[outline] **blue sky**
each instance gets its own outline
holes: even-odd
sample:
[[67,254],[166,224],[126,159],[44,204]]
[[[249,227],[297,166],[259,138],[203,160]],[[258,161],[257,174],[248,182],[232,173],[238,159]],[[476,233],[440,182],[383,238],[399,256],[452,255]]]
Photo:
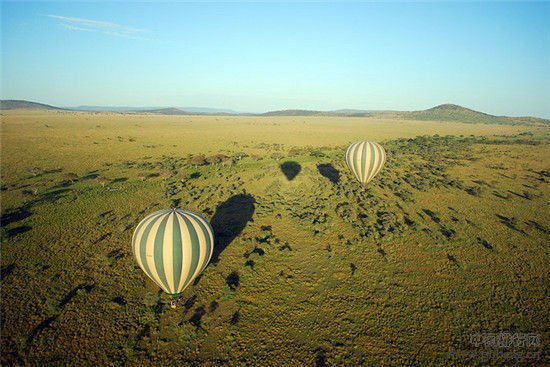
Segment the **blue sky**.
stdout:
[[31,100],[61,106],[91,105],[128,106],[205,106],[253,112],[292,108],[329,110],[343,108],[412,110],[428,108],[441,103],[455,103],[492,114],[550,116],[550,3],[510,2],[412,2],[278,3],[94,2],[8,2],[2,1],[2,98]]

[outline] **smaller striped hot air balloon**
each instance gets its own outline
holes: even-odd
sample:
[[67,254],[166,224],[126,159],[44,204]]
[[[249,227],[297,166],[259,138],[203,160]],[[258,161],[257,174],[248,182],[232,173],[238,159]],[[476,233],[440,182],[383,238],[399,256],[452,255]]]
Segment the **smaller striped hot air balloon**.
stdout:
[[209,262],[213,252],[214,242],[213,231],[208,221],[196,212],[182,209],[164,209],[149,215],[139,223],[133,234],[132,249],[137,262],[146,275],[164,291],[172,297],[171,305],[174,309],[179,295],[205,268]]
[[366,184],[375,177],[382,168],[386,161],[386,154],[384,148],[376,142],[361,141],[353,143],[349,146],[346,152],[346,162],[351,171],[361,183]]

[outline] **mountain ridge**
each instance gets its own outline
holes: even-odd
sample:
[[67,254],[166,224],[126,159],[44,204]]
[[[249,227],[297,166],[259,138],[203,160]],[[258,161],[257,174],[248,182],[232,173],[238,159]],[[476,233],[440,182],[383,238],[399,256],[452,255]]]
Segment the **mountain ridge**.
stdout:
[[354,112],[358,110],[343,110],[327,111],[305,110],[287,110],[271,111],[258,115],[263,116],[328,116],[351,117],[395,117],[403,119],[426,121],[449,121],[469,123],[502,124],[550,124],[550,120],[536,117],[526,116],[519,117],[501,116],[496,116],[451,103],[445,103],[424,110],[410,111],[374,111]]
[[24,100],[0,100],[0,110],[9,110],[22,109],[45,110],[64,110],[66,109],[46,104],[35,102]]
[[347,117],[395,117],[403,119],[425,121],[449,121],[469,123],[502,124],[550,124],[550,120],[536,117],[526,116],[521,117],[499,116],[489,114],[458,105],[449,103],[441,104],[424,110],[408,111],[342,109],[329,111],[299,109],[290,109],[270,111],[263,113],[244,113],[231,110],[200,107],[181,108],[177,107],[121,107],[81,106],[82,109],[62,108],[41,103],[23,100],[0,100],[0,110],[15,110],[20,109],[43,110],[75,111],[88,112],[112,112],[137,114],[146,113],[164,115],[203,115],[238,116],[243,115],[272,117],[281,116],[324,116]]
[[82,106],[66,107],[66,109],[79,111],[100,112],[143,112],[156,110],[177,109],[187,114],[190,113],[204,113],[211,114],[215,113],[234,114],[241,114],[240,112],[229,109],[189,106],[191,107],[151,106],[138,107],[124,106],[108,106],[86,105],[80,105]]

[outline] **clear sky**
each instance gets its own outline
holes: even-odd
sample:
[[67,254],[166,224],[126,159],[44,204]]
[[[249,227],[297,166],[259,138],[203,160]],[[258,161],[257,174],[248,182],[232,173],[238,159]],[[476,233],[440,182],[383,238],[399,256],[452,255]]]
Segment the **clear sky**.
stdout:
[[330,110],[343,108],[412,110],[429,108],[442,103],[454,103],[492,114],[550,116],[550,2],[515,2],[341,3],[290,3],[82,2],[3,2],[1,30],[2,99],[24,99],[61,106],[93,105],[122,106],[194,106],[226,108],[249,112],[294,108]]

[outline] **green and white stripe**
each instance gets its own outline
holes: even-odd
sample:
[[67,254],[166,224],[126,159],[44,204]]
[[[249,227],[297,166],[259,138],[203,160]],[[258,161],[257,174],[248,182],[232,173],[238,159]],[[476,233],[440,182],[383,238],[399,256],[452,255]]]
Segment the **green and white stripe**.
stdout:
[[133,236],[132,249],[137,262],[144,272],[150,278],[167,293],[173,295],[181,293],[206,267],[213,253],[214,239],[213,231],[208,221],[196,212],[180,209],[164,209],[151,214],[140,222],[134,232]]
[[386,161],[386,154],[384,148],[375,142],[360,141],[362,142],[355,142],[349,146],[346,152],[346,162],[348,166],[357,179],[364,184],[368,183],[382,168]]

